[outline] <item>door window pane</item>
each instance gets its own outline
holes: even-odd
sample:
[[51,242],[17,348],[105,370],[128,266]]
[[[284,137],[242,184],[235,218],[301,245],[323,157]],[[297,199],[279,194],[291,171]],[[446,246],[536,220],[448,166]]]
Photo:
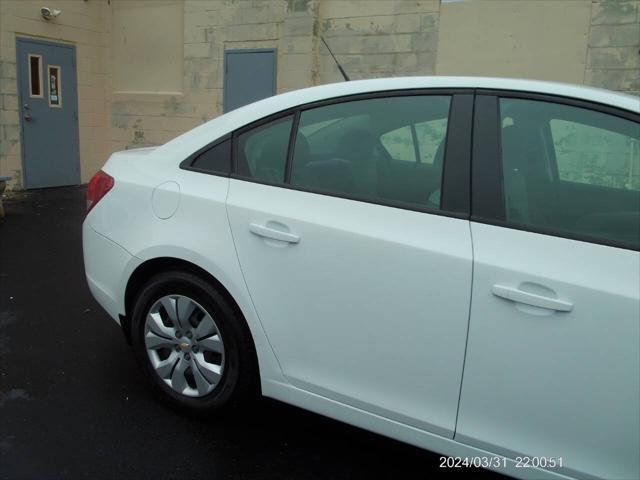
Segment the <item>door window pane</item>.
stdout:
[[61,77],[61,68],[57,66],[49,65],[48,68],[49,96],[49,105],[52,107],[62,107]]
[[617,132],[598,127],[560,119],[553,119],[549,122],[553,140],[559,179],[563,180],[601,186],[640,190],[640,139],[631,137]]
[[[446,122],[437,134],[427,135],[425,127],[418,133],[412,132],[417,126],[448,118],[450,96],[405,96],[352,101],[302,111],[294,150],[291,183],[295,186],[307,188],[324,193],[335,193],[365,200],[398,202],[430,208],[439,208],[442,173],[442,158],[436,163],[436,152],[444,143],[446,135]],[[420,159],[430,159],[432,162],[416,162],[416,155],[423,143],[425,148],[425,154],[420,153]]]
[[257,127],[238,136],[238,174],[247,177],[262,181],[280,183],[284,182],[287,155],[292,123],[292,116],[276,120],[265,125]]
[[424,163],[441,163],[444,155],[445,139],[446,136],[448,117],[438,119],[419,123],[415,125],[416,139],[418,143],[420,157],[420,161]]
[[517,99],[500,99],[501,118],[502,168],[507,220],[514,223],[545,228],[576,235],[586,240],[609,241],[638,248],[640,243],[640,125],[632,121],[592,110],[554,103]]
[[29,73],[30,97],[42,97],[42,57],[39,55],[28,54],[29,64]]
[[384,134],[380,137],[380,141],[391,157],[392,159],[405,161],[416,162],[415,148],[415,144],[411,128],[410,126],[405,126]]

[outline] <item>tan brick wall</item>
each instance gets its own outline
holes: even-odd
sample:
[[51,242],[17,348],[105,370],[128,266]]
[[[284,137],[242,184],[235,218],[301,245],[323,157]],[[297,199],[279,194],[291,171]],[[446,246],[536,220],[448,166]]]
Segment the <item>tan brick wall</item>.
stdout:
[[[77,48],[80,144],[82,181],[86,182],[113,151],[162,143],[191,128],[222,113],[225,49],[277,48],[277,92],[343,80],[320,38],[321,34],[353,79],[406,75],[457,74],[525,77],[581,83],[640,94],[640,0],[181,0],[0,0],[0,175],[13,175],[9,188],[21,188],[20,132],[17,93],[15,46],[16,34],[72,43]],[[158,5],[173,13],[154,21],[162,25],[158,32],[180,32],[182,50],[172,48],[171,61],[158,53],[161,40],[155,35],[133,35],[138,51],[126,62],[167,61],[164,65],[123,70],[122,30],[149,23],[148,10]],[[38,12],[43,5],[64,10],[60,17],[47,23]],[[163,79],[145,77],[146,71],[158,72],[169,68],[172,76],[168,92]],[[123,8],[142,21],[119,21]],[[136,93],[123,93],[122,83],[135,86]]]

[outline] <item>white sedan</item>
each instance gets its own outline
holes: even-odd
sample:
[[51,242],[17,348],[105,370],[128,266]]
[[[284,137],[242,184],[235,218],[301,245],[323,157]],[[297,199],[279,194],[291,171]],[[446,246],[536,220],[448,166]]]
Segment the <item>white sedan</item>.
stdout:
[[292,91],[229,112],[159,147],[115,153],[89,184],[83,233],[86,276],[94,297],[123,329],[149,379],[161,396],[188,409],[207,411],[244,404],[259,393],[444,455],[443,467],[481,466],[522,478],[640,479],[640,98],[592,88],[535,81],[462,77],[414,77],[348,82]]

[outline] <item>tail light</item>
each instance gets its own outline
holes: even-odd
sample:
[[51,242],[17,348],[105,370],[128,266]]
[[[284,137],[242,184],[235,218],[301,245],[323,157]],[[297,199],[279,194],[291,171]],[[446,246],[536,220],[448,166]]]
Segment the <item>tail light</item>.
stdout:
[[114,178],[101,170],[93,176],[88,185],[86,196],[86,212],[88,213],[108,192],[114,186]]

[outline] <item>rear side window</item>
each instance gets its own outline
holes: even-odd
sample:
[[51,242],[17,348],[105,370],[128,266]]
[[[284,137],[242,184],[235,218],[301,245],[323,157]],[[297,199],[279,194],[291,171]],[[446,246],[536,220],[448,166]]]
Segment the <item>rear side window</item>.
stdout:
[[192,162],[191,167],[212,172],[213,173],[229,174],[231,167],[231,140],[228,139],[201,153]]
[[576,235],[581,238],[640,249],[640,124],[623,118],[597,111],[549,102],[504,98],[500,100],[502,164],[506,217],[508,221],[519,225],[545,228]]
[[285,169],[293,117],[289,116],[252,129],[239,135],[237,142],[237,173],[242,176],[272,183],[284,183]]
[[415,147],[414,135],[410,126],[404,126],[381,135],[380,140],[383,146],[391,157],[396,160],[415,162],[417,161],[417,157]]
[[[419,96],[402,96],[350,101],[306,110],[301,113],[294,147],[291,176],[291,185],[328,194],[336,194],[366,200],[400,203],[436,209],[440,207],[441,188],[446,127],[450,102],[450,96],[423,95]],[[426,131],[425,125],[435,121],[445,126],[437,131]]]
[[404,126],[390,132],[383,134],[380,138],[381,143],[393,159],[407,161],[433,164],[437,155],[444,152],[439,152],[439,148],[444,148],[444,140],[446,136],[447,124],[448,118],[443,118],[434,120],[416,123],[411,125]]

